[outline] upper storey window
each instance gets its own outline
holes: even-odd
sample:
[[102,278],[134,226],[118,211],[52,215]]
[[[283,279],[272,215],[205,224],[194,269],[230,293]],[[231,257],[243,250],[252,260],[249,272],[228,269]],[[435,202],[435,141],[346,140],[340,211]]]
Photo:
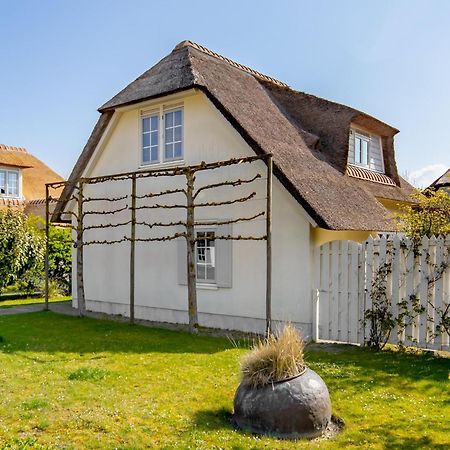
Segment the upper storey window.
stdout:
[[0,196],[14,198],[19,198],[19,169],[6,170],[8,169],[0,169]]
[[357,129],[352,128],[350,132],[349,148],[348,163],[363,167],[367,169],[379,172],[384,173],[384,167],[381,140],[379,136],[367,133]]
[[162,108],[147,113],[143,113],[141,119],[142,149],[142,164],[144,165],[181,160],[183,159],[183,109],[179,107],[170,109],[166,109]]

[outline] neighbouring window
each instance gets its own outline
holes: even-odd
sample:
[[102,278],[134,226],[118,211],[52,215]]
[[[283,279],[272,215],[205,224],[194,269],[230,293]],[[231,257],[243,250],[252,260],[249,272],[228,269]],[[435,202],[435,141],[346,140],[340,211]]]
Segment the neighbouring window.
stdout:
[[[144,112],[141,118],[142,142],[142,165],[181,160],[183,159],[183,108],[175,108],[168,110],[162,107],[158,110],[146,114]],[[163,123],[162,127],[159,123]]]
[[196,245],[196,259],[197,281],[201,283],[216,283],[216,268],[215,239],[214,241],[215,231],[197,231],[196,236],[197,240]]
[[17,198],[19,197],[19,170],[12,170],[0,169],[0,195],[3,196]]

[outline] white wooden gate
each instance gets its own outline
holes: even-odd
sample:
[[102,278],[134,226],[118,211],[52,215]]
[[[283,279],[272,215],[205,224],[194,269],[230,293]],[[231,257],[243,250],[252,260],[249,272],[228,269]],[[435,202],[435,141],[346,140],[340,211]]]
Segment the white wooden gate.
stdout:
[[411,320],[406,319],[404,329],[394,328],[388,342],[395,344],[401,343],[426,348],[450,350],[448,333],[441,329],[437,329],[440,319],[439,314],[446,310],[450,313],[450,271],[449,264],[450,236],[429,239],[425,237],[419,246],[414,246],[411,240],[394,235],[393,237],[370,238],[362,244],[352,241],[334,241],[324,244],[314,252],[314,266],[313,300],[314,308],[313,339],[318,340],[365,344],[370,332],[370,324],[364,324],[364,312],[372,308],[372,289],[384,269],[384,275],[382,281],[385,286],[386,295],[390,302],[390,309],[394,317],[398,317],[403,310],[410,310],[414,307],[424,309]]

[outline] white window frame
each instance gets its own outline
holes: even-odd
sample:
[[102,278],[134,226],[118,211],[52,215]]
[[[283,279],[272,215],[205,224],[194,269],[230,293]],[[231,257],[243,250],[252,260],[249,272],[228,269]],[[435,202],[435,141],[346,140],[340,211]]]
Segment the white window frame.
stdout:
[[[354,159],[353,163],[356,165],[367,168],[370,168],[370,147],[371,137],[363,134],[356,131],[354,131]],[[357,151],[356,140],[358,139],[362,142],[367,142],[367,148],[366,163],[361,162],[361,157],[362,155],[361,150],[359,156],[360,161],[358,163],[357,160]]]
[[[2,167],[0,167],[0,172],[4,172],[5,176],[5,193],[0,193],[0,197],[18,199],[20,199],[22,190],[21,188],[22,180],[21,173],[20,169],[13,169]],[[11,173],[13,173],[17,174],[17,195],[13,195],[9,194],[9,183],[8,181],[10,172]]]
[[[139,132],[140,162],[141,167],[145,167],[159,165],[178,165],[184,163],[185,146],[184,125],[184,106],[179,104],[172,105],[162,105],[148,110],[144,110],[140,112]],[[165,114],[171,112],[175,112],[177,111],[181,111],[181,157],[165,158],[165,137],[166,132],[165,121]],[[143,118],[150,118],[158,114],[158,156],[157,160],[151,161],[144,161],[143,157],[144,155],[143,137],[144,133],[143,128]]]
[[[198,279],[198,251],[197,240],[195,246],[195,255],[196,277],[197,285],[202,286],[217,286],[217,249],[216,242],[214,239],[214,280],[210,279]],[[202,225],[195,227],[195,236],[197,239],[198,233],[214,233],[214,237],[218,236],[217,235],[217,227],[211,226],[212,225],[206,226]],[[205,265],[206,268],[206,262]]]

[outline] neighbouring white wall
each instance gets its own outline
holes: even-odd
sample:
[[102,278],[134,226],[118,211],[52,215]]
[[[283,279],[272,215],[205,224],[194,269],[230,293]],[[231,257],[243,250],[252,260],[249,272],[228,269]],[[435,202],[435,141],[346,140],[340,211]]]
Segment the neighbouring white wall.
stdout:
[[[306,336],[310,335],[312,317],[310,275],[310,222],[300,206],[275,178],[273,188],[273,320],[298,322]],[[265,241],[233,241],[232,246],[232,288],[198,289],[198,306],[201,325],[248,331],[265,331]],[[150,320],[187,323],[187,287],[177,283],[177,242],[170,241],[161,243],[136,243],[136,317]],[[185,164],[222,160],[234,157],[251,156],[255,153],[201,92],[184,97],[184,142]],[[128,315],[129,291],[129,242],[113,245],[85,246],[85,294],[89,310]],[[198,210],[196,219],[225,219],[248,216],[265,209],[266,167],[261,161],[251,165],[245,164],[197,174],[197,186],[228,179],[249,178],[260,172],[262,179],[252,185],[236,188],[225,187],[201,194],[197,201],[218,201],[240,197],[256,191],[256,198],[247,203]],[[140,162],[139,107],[125,112],[119,117],[104,146],[86,175],[93,176],[138,170]],[[184,176],[178,179],[170,178],[147,179],[138,181],[138,194],[157,192],[185,184]],[[129,194],[131,182],[127,180],[89,186],[85,195],[118,196]],[[176,220],[182,218],[185,211],[140,210],[136,219],[145,221]],[[128,226],[104,230],[86,231],[85,240],[119,239],[130,232]],[[253,222],[233,225],[233,234],[250,235],[265,235],[265,222],[264,218]],[[112,219],[108,216],[88,216],[88,224],[129,221],[129,211],[124,211]],[[185,202],[183,196],[176,194],[162,199],[140,201],[140,204]],[[150,230],[138,226],[138,238],[169,234],[169,229]],[[96,208],[107,211],[126,205],[126,200],[113,203],[97,202]],[[76,300],[76,283],[72,292]],[[85,206],[90,210],[93,202]]]

